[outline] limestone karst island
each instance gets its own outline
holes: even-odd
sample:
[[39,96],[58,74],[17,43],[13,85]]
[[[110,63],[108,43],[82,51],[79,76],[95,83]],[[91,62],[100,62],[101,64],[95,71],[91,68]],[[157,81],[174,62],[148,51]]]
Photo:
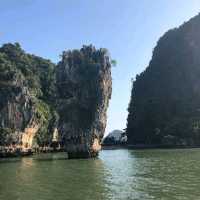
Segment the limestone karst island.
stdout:
[[50,61],[34,55],[25,53],[18,43],[13,44],[5,44],[0,49],[0,97],[1,101],[0,124],[0,140],[1,148],[0,157],[23,155],[30,154],[34,152],[43,152],[61,150],[68,152],[68,158],[86,158],[96,156],[101,147],[100,145],[106,126],[106,113],[111,95],[112,88],[111,71],[111,63],[106,49],[101,49],[97,50],[92,46],[84,46],[80,50],[64,51],[61,58],[57,65]]
[[200,85],[200,1],[196,0],[186,1],[178,0],[148,1],[144,0],[138,1],[99,1],[79,0],[75,1],[1,0],[0,5],[0,121],[0,200],[141,200],[198,200],[200,196]]

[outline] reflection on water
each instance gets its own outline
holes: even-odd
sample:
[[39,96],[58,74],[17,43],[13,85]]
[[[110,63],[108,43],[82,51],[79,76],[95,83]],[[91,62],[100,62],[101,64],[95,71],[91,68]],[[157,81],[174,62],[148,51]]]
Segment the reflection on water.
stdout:
[[29,157],[20,159],[7,159],[0,163],[0,175],[1,179],[0,184],[0,199],[5,200],[18,199],[23,200],[27,199],[31,200],[62,199],[60,200],[69,199],[81,199],[85,200],[92,199],[106,199],[107,189],[104,185],[106,174],[103,163],[101,159],[81,160],[66,160],[63,154],[59,154],[49,155],[45,154],[34,157]]
[[141,151],[125,150],[101,151],[99,159],[81,160],[67,160],[65,154],[47,154],[19,159],[8,159],[0,160],[0,200],[62,200],[124,200],[140,199],[144,200],[148,199],[169,200],[178,199],[183,200],[200,199],[200,149],[184,150],[147,150]]

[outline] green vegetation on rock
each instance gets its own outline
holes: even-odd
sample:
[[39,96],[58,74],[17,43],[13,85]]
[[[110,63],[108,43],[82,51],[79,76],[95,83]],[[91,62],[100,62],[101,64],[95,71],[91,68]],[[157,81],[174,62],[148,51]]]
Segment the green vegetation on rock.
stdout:
[[[26,53],[17,42],[14,44],[5,44],[0,49],[0,145],[10,145],[14,142],[26,148],[32,148],[34,142],[34,146],[50,146],[54,137],[54,133],[58,134],[56,137],[57,142],[59,141],[63,148],[68,147],[67,151],[72,153],[76,158],[77,152],[88,157],[97,155],[99,148],[99,144],[104,134],[106,123],[106,113],[112,90],[111,67],[111,61],[106,49],[101,49],[97,50],[91,45],[87,46],[83,46],[80,50],[64,51],[61,57],[61,61],[56,65],[50,61],[37,56]],[[96,149],[92,149],[94,141]]]
[[[19,127],[20,131],[24,130],[31,119],[36,121],[40,126],[37,136],[39,138],[43,137],[42,140],[46,140],[45,137],[48,138],[49,130],[49,123],[53,117],[52,113],[55,112],[54,105],[55,105],[55,101],[54,97],[56,93],[55,78],[55,64],[51,63],[50,61],[37,56],[25,53],[21,48],[19,44],[15,43],[16,44],[7,44],[3,45],[0,49],[0,107],[1,111],[5,107],[9,101],[13,109],[17,109],[19,106],[19,115],[24,118],[21,126]],[[13,134],[17,129],[14,124],[11,130],[8,122],[7,123],[7,128],[5,124],[1,124],[1,130],[0,139],[5,142],[5,134]],[[1,121],[8,121],[11,116],[4,117],[2,112]],[[17,116],[16,119],[12,119],[11,123],[17,123]],[[16,115],[17,110],[13,111]],[[28,105],[30,108],[26,110]],[[22,99],[18,100],[21,96]],[[23,101],[27,101],[26,103]]]

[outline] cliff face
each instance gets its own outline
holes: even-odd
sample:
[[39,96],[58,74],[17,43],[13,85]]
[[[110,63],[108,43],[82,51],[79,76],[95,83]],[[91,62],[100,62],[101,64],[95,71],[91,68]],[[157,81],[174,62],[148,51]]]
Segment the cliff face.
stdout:
[[[53,72],[55,65],[49,61],[26,53],[20,48],[19,44],[7,44],[0,48],[0,146],[11,148],[13,152],[17,149],[20,151],[25,151],[32,148],[34,144],[44,145],[46,141],[47,137],[41,141],[41,137],[49,132],[49,123],[52,117],[50,109],[53,103],[47,103],[48,100],[50,102],[51,90],[55,87],[52,87],[53,77]],[[48,77],[44,78],[48,73]],[[48,87],[44,85],[48,83]]]
[[89,157],[96,156],[100,146],[100,141],[103,136],[106,124],[106,112],[111,94],[111,66],[109,58],[106,51],[102,49],[98,50],[91,46],[85,46],[80,50],[69,51],[63,53],[62,59],[57,66],[48,60],[32,55],[26,53],[20,48],[19,44],[5,44],[0,50],[0,146],[4,148],[10,148],[14,151],[25,151],[38,147],[50,146],[54,142],[59,143],[68,152],[70,157]]
[[[33,137],[35,136],[35,131],[31,131],[31,135],[26,127],[28,127],[36,130],[38,129],[36,121],[35,113],[35,109],[32,105],[32,100],[26,87],[23,82],[24,82],[23,78],[14,73],[13,77],[10,77],[10,80],[0,82],[0,88],[1,110],[0,114],[1,134],[1,145],[17,144],[20,145],[30,147],[32,144]],[[25,141],[25,135],[32,137],[29,141]]]
[[79,51],[75,50],[73,51],[63,52],[62,61],[58,63],[57,72],[58,100],[57,103],[58,112],[60,117],[58,130],[62,136],[66,149],[70,157],[91,157],[96,156],[101,147],[99,146],[104,133],[106,125],[106,113],[108,106],[109,99],[111,98],[112,87],[111,76],[111,65],[106,50],[102,49],[98,50],[91,46],[85,46]]
[[178,28],[168,31],[159,41],[155,49],[154,50],[152,59],[146,70],[136,77],[136,81],[134,82],[129,107],[129,113],[127,123],[127,128],[128,140],[130,144],[144,144],[179,145],[200,145],[200,115],[199,111],[200,107],[200,81],[199,77],[200,73],[200,58],[199,54],[200,50],[200,16],[198,15]]

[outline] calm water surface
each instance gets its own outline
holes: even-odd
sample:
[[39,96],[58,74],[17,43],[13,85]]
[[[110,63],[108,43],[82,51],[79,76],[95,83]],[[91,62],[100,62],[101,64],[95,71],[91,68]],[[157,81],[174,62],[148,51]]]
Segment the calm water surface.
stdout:
[[200,149],[180,149],[178,150],[112,150],[105,150],[100,153],[99,159],[81,160],[65,160],[65,154],[48,154],[19,159],[8,159],[0,160],[0,200],[133,200],[147,200],[151,199],[162,200],[200,200]]

